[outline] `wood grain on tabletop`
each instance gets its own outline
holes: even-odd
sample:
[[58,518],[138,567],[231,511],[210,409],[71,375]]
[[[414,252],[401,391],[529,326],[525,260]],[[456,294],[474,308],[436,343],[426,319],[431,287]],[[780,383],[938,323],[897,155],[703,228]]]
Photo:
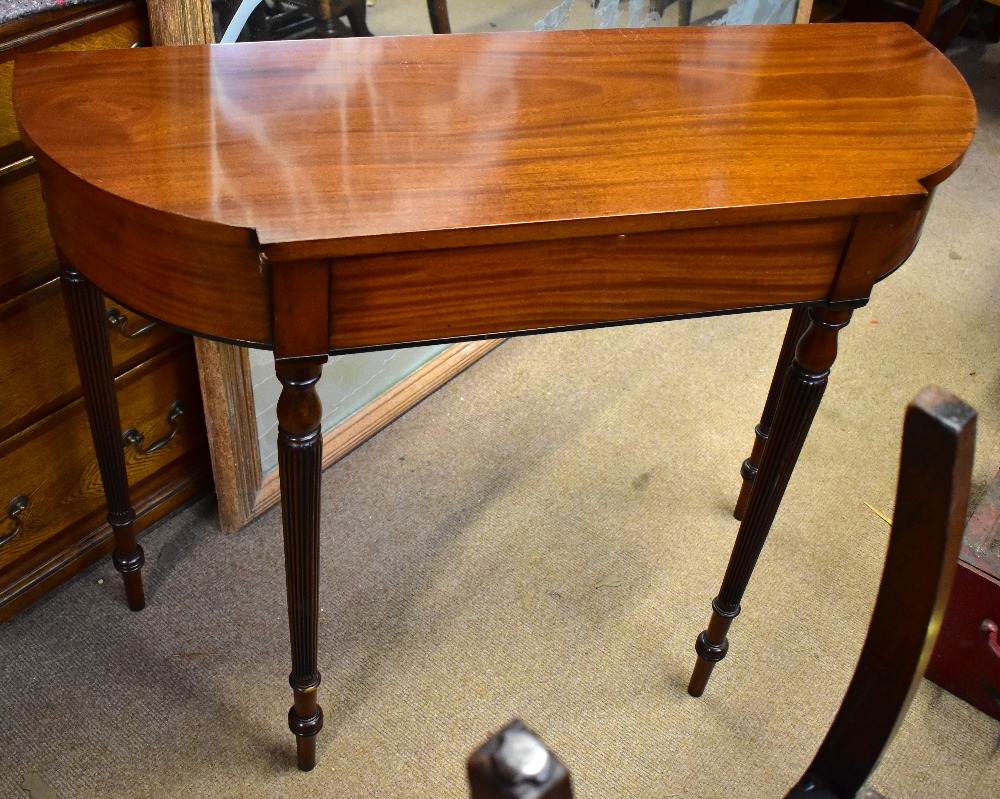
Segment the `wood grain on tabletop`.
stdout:
[[687,225],[662,219],[677,212],[830,202],[882,198],[882,209],[893,210],[924,191],[918,180],[944,177],[957,164],[974,131],[976,106],[964,80],[943,56],[902,24],[625,29],[324,40],[20,57],[14,97],[23,132],[47,157],[101,189],[153,209],[252,230],[263,245],[335,239],[317,256],[510,241],[509,226],[578,220],[590,235],[613,230],[599,219],[637,217],[636,230]]

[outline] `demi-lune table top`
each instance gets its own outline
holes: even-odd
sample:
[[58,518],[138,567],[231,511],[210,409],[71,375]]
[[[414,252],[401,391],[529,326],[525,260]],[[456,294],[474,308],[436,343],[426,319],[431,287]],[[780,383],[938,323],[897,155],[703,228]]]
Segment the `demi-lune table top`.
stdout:
[[[915,242],[931,188],[955,169],[973,135],[976,113],[970,89],[947,59],[903,24],[623,29],[322,40],[28,55],[16,61],[14,101],[23,136],[41,166],[53,236],[68,260],[109,296],[138,311],[194,333],[275,349],[278,354],[348,350],[816,302],[864,302],[873,283],[901,262]],[[281,294],[295,297],[299,333],[321,331],[283,346],[273,324],[293,312]],[[877,222],[876,248],[854,233],[859,215],[910,214]]]
[[918,181],[952,167],[972,137],[974,101],[958,72],[905,25],[848,25],[816,27],[787,26],[626,29],[371,38],[148,49],[140,52],[86,52],[19,58],[15,100],[23,135],[49,158],[94,186],[157,211],[255,230],[262,246],[324,241],[323,255],[351,254],[454,242],[493,242],[501,228],[542,223],[638,216],[649,229],[669,224],[655,217],[711,209],[830,203],[841,199],[899,201],[924,192]]

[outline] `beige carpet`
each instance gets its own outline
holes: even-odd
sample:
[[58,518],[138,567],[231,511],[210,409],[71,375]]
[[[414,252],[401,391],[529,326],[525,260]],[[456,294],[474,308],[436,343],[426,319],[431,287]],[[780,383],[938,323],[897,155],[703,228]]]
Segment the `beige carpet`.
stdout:
[[[218,533],[210,500],[180,512],[145,537],[149,607],[139,615],[126,611],[117,573],[101,562],[0,628],[0,797],[124,797],[464,797],[464,757],[490,732],[517,715],[539,730],[572,769],[579,797],[781,797],[807,765],[841,699],[865,631],[889,528],[865,503],[891,514],[903,405],[926,383],[937,382],[953,389],[981,411],[975,495],[991,480],[1000,462],[1000,209],[1000,47],[961,41],[954,54],[981,101],[982,129],[961,171],[941,189],[918,251],[847,328],[829,390],[731,636],[732,650],[700,701],[687,696],[683,687],[736,531],[730,512],[787,316],[780,312],[512,340],[332,469],[324,477],[321,650],[325,723],[315,772],[299,774],[285,718],[290,699],[279,515],[274,511],[233,537]],[[995,797],[1000,775],[1000,725],[926,682],[872,784],[892,798]]]

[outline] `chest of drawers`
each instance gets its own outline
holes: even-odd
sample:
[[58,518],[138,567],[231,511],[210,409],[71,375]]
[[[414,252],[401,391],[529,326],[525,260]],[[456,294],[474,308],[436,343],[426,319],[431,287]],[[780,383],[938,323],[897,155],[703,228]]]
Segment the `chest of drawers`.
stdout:
[[[0,25],[0,350],[0,622],[111,550],[113,546],[59,285],[56,250],[49,234],[37,171],[19,139],[11,104],[12,60],[17,53],[46,50],[123,48],[149,42],[144,6],[133,2],[93,3],[34,16]],[[139,517],[136,526],[140,531],[212,485],[194,351],[189,338],[148,322],[109,300],[106,304],[123,425],[130,484]]]

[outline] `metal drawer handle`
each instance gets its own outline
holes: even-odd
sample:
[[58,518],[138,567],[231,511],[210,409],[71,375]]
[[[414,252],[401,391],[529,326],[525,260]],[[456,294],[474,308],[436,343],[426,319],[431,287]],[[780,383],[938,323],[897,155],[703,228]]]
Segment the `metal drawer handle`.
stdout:
[[14,522],[14,529],[10,532],[0,538],[0,546],[3,546],[16,536],[22,529],[23,522],[20,516],[27,508],[29,504],[29,497],[23,493],[14,497],[9,504],[8,509],[8,518]]
[[4,177],[30,167],[36,163],[35,156],[27,156],[8,164],[0,167],[0,178]]
[[988,618],[983,620],[979,629],[987,635],[987,646],[996,657],[1000,658],[1000,642],[998,642],[998,626],[996,622]]
[[144,447],[145,436],[134,427],[127,429],[123,434],[123,445],[126,449],[129,445],[135,445],[139,453],[145,455],[156,451],[167,445],[176,435],[179,429],[179,422],[186,409],[184,404],[181,400],[177,400],[170,407],[167,419],[171,429],[168,435],[152,443],[148,447]]
[[136,330],[129,332],[127,328],[129,321],[128,317],[124,316],[117,308],[111,308],[106,311],[107,318],[110,325],[117,328],[122,336],[127,339],[132,339],[140,337],[152,328],[156,326],[156,322],[149,322],[143,326]]

